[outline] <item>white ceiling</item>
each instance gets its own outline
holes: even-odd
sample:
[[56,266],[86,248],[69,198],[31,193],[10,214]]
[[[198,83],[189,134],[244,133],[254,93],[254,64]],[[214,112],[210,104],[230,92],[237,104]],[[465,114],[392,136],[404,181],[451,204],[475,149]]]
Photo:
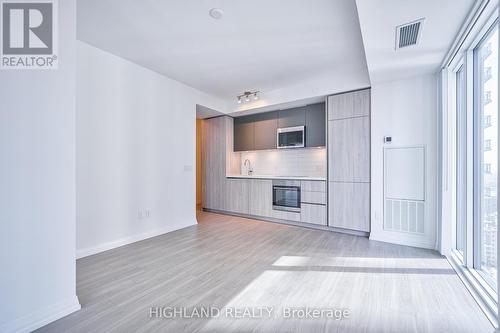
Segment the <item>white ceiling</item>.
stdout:
[[[437,72],[441,63],[472,6],[475,0],[356,0],[370,78],[372,84],[420,74]],[[420,43],[416,46],[395,51],[395,35],[397,26],[414,21],[421,18],[425,18]]]
[[[77,28],[78,39],[144,66],[203,91],[225,98],[235,99],[236,95],[246,90],[261,90],[263,93],[303,82],[314,84],[316,76],[319,82],[324,82],[325,75],[338,82],[349,79],[351,75],[369,82],[355,0],[255,0],[251,1],[233,0],[172,0],[168,1],[156,0],[79,0],[77,10],[78,21]],[[222,20],[213,20],[207,13],[214,7],[220,8],[225,12]]]

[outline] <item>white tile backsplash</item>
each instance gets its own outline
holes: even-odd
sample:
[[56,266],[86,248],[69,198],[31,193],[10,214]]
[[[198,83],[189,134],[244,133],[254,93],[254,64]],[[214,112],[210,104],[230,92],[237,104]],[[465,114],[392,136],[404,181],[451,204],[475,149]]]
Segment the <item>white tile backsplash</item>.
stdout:
[[241,152],[241,174],[246,175],[247,170],[244,164],[245,159],[249,159],[255,175],[295,176],[314,177],[326,177],[326,148],[309,148],[307,149],[287,149]]

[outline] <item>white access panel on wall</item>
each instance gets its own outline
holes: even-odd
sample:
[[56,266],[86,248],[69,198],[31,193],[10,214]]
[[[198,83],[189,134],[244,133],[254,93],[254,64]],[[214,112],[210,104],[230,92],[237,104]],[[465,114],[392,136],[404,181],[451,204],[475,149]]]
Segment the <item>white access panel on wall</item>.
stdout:
[[385,191],[384,216],[384,229],[395,231],[418,233],[424,233],[425,199],[425,147],[421,146],[412,146],[410,147],[388,147],[384,149],[384,187]]
[[425,200],[425,151],[424,147],[402,147],[392,148],[385,148],[385,181],[386,197],[396,199],[419,200]]

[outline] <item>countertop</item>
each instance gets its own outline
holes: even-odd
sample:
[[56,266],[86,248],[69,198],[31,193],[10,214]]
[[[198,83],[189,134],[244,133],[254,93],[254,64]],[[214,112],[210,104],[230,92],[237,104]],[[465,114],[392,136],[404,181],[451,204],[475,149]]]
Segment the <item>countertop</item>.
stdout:
[[295,180],[316,181],[326,181],[326,178],[319,177],[297,176],[288,176],[266,175],[228,175],[225,177],[230,178],[252,179],[274,179]]

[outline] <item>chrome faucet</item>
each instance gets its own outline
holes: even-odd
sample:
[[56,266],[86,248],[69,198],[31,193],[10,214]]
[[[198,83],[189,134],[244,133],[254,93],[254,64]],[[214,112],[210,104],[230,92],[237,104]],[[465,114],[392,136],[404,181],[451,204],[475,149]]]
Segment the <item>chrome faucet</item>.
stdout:
[[[247,169],[247,175],[252,175],[253,171],[253,169],[251,167],[251,161],[248,159],[247,158],[244,162],[244,165]],[[248,165],[247,167],[247,163],[248,161]]]

